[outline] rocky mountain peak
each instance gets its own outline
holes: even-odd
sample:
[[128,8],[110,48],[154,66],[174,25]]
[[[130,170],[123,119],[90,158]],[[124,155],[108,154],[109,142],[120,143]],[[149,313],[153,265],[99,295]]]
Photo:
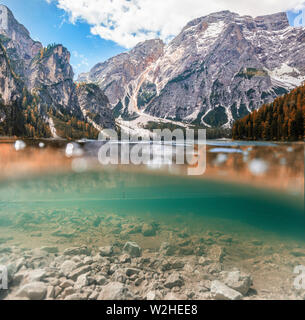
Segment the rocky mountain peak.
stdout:
[[285,29],[289,27],[289,21],[286,13],[285,12],[282,12],[278,13],[269,15],[261,16],[255,18],[254,21],[256,23],[256,27],[264,30],[273,31],[277,31]]
[[148,55],[152,53],[157,51],[157,55],[159,51],[159,53],[163,53],[164,46],[165,46],[164,42],[160,39],[150,39],[152,40],[147,40],[143,42],[137,44],[130,52],[131,56],[133,54]]
[[28,87],[31,89],[38,86],[42,84],[47,85],[61,82],[67,80],[73,80],[74,74],[73,70],[70,64],[70,52],[64,47],[60,44],[55,44],[49,46],[45,48],[41,48],[36,56],[31,63],[29,72],[29,76]]
[[[285,93],[305,80],[305,70],[303,60],[305,53],[305,29],[290,27],[286,13],[279,13],[258,17],[244,16],[228,11],[222,11],[192,20],[182,30],[171,42],[163,47],[161,43],[155,41],[151,47],[148,42],[140,44],[128,53],[115,57],[93,68],[86,76],[89,81],[99,84],[101,88],[105,89],[111,103],[115,108],[116,114],[128,118],[125,113],[142,115],[143,112],[155,117],[190,122],[214,127],[229,126],[237,119],[260,107],[262,104],[270,102],[276,97]],[[156,55],[151,55],[150,47],[160,48]]]
[[0,5],[0,40],[6,49],[8,55],[12,62],[12,66],[16,72],[24,79],[28,67],[31,61],[37,54],[42,47],[41,43],[31,39],[29,31],[21,24],[16,20],[13,14],[10,9],[3,5]]
[[118,55],[102,63],[100,63],[94,66],[89,73],[80,75],[77,81],[81,82],[84,81],[97,83],[105,93],[109,99],[111,105],[114,107],[121,101],[123,106],[127,106],[135,90],[137,90],[133,83],[138,80],[138,77],[163,55],[165,46],[162,40],[158,39],[152,39],[140,43],[131,50],[127,52]]
[[28,30],[21,24],[16,20],[13,14],[9,8],[4,5],[0,5],[0,27],[1,33],[5,33],[11,39],[16,41],[20,39],[20,37],[26,38],[30,38],[30,35]]

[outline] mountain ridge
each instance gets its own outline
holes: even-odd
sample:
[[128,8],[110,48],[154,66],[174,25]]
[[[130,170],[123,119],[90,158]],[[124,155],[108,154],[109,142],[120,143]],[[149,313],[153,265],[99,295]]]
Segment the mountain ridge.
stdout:
[[[125,118],[140,111],[155,117],[204,125],[208,127],[213,126],[231,127],[235,120],[242,117],[265,103],[271,102],[279,95],[285,94],[305,79],[305,71],[301,57],[305,55],[305,46],[302,40],[305,35],[305,28],[296,29],[290,26],[286,13],[281,13],[253,18],[249,16],[242,16],[227,10],[192,20],[182,30],[169,44],[163,46],[163,52],[153,58],[143,71],[138,72],[130,81],[112,83],[113,90],[104,79],[113,76],[95,67],[87,75],[85,80],[81,74],[78,79],[96,83],[111,96],[110,102],[117,115]],[[128,54],[130,58],[128,63],[132,64],[134,59],[132,49]],[[114,57],[103,63],[111,66]],[[121,63],[121,55],[115,57]]]

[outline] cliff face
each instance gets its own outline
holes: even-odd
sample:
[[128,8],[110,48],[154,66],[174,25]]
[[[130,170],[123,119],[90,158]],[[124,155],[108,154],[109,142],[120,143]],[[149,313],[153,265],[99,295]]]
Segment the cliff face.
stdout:
[[42,100],[49,105],[52,104],[55,106],[62,106],[70,110],[73,110],[79,106],[72,103],[72,97],[75,87],[73,80],[74,74],[70,63],[70,54],[67,49],[60,45],[54,45],[41,50],[31,62],[28,72],[27,85],[30,90],[37,91]]
[[[97,64],[89,73],[80,75],[78,81],[93,82],[98,84],[108,97],[111,105],[114,107],[121,102],[124,109],[129,107],[130,98],[134,96],[134,92],[138,90],[138,86],[141,79],[137,79],[144,73],[148,71],[146,70],[163,54],[164,44],[161,40],[150,40],[139,44],[133,49],[130,52],[121,54],[112,58],[105,62]],[[133,112],[132,106],[129,111]]]
[[[193,123],[200,123],[211,127],[226,126],[231,126],[233,122],[265,103],[271,102],[276,97],[285,93],[305,80],[305,66],[304,62],[305,50],[305,29],[290,27],[285,13],[254,18],[224,11],[196,19],[187,24],[180,34],[165,47],[160,45],[160,49],[153,59],[142,60],[141,68],[135,69],[129,68],[139,60],[134,51],[146,43],[139,45],[133,50],[123,56],[118,56],[96,66],[81,79],[97,83],[110,94],[110,102],[116,111],[117,115],[136,113],[140,110],[153,116]],[[132,78],[128,75],[131,69],[135,72]]]
[[[26,28],[17,22],[12,13],[7,7],[0,5],[0,40],[1,44],[0,53],[0,92],[3,104],[8,105],[19,99],[19,106],[24,96],[25,91],[35,96],[35,104],[42,120],[48,123],[53,123],[48,116],[52,110],[53,115],[58,110],[67,117],[75,117],[81,121],[89,122],[91,126],[101,129],[107,127],[115,128],[115,122],[110,109],[108,101],[99,88],[92,90],[87,102],[85,102],[85,96],[83,90],[78,90],[73,80],[74,76],[73,70],[70,64],[70,54],[68,50],[61,45],[51,45],[45,48],[38,42],[32,40]],[[94,115],[97,123],[87,115],[94,108]],[[54,132],[53,126],[51,131]]]
[[6,49],[12,65],[16,73],[22,77],[22,78],[26,77],[27,70],[33,58],[39,51],[42,47],[42,43],[32,40],[28,31],[28,30],[15,19],[12,12],[4,5],[0,5],[0,39]]
[[13,71],[6,53],[6,50],[0,42],[0,103],[7,105],[18,100],[21,96],[22,87],[19,80]]
[[115,120],[112,112],[110,108],[109,100],[98,86],[93,84],[82,84],[78,85],[75,91],[75,94],[77,98],[78,104],[84,115],[84,116],[88,116],[92,120],[99,126],[103,128],[115,128],[114,124]]

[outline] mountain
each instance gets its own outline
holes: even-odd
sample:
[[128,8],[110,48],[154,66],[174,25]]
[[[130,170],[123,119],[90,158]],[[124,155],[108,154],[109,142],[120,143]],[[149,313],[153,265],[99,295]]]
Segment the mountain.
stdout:
[[40,50],[42,47],[42,43],[32,40],[28,31],[28,30],[15,19],[12,12],[4,5],[0,5],[0,39],[7,51],[7,53],[10,58],[12,66],[17,74],[21,76],[22,78],[26,77],[28,67],[32,60]]
[[[80,75],[78,79],[79,82],[93,82],[99,85],[101,89],[105,92],[112,106],[115,106],[116,113],[120,113],[124,108],[130,114],[135,110],[134,105],[130,98],[135,96],[135,92],[138,92],[141,81],[140,76],[144,79],[149,67],[154,63],[164,54],[164,43],[160,40],[149,40],[139,44],[129,52],[120,54],[103,63],[96,64],[89,73]],[[128,111],[129,103],[132,106]]]
[[235,122],[233,128],[233,138],[236,139],[259,140],[294,140],[292,141],[300,140],[300,141],[304,140],[305,120],[305,84],[293,90],[290,93],[278,98],[272,103],[267,105],[263,105],[259,110],[256,110],[242,119]]
[[[0,5],[0,116],[0,127],[2,134],[24,135],[32,137],[47,136],[70,138],[96,138],[99,131],[105,128],[115,128],[115,120],[110,107],[109,101],[99,87],[89,84],[83,84],[81,87],[74,83],[74,75],[70,60],[70,52],[61,45],[52,44],[45,48],[38,42],[32,40],[26,28],[17,22],[12,13],[6,6]],[[13,126],[13,130],[8,130],[8,122]]]
[[145,115],[171,120],[203,125],[210,127],[230,127],[236,119],[240,119],[263,104],[272,102],[276,97],[285,94],[305,80],[305,66],[303,57],[305,56],[305,28],[294,28],[289,25],[286,13],[281,13],[259,17],[241,16],[227,10],[196,19],[187,24],[178,36],[165,46],[160,40],[147,41],[138,45],[132,50],[95,66],[89,73],[80,75],[79,81],[92,82],[97,84],[106,92],[116,116],[128,120]]

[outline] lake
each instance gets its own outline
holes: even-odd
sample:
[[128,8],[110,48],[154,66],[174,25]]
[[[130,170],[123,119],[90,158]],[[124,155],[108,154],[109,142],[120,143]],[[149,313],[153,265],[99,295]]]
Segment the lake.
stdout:
[[[14,144],[7,141],[0,143],[1,180],[0,185],[0,264],[23,258],[20,269],[44,269],[48,266],[57,270],[68,257],[63,253],[71,248],[90,248],[91,267],[95,263],[94,256],[102,248],[106,247],[112,252],[101,256],[107,259],[107,281],[114,280],[124,283],[133,295],[144,299],[151,289],[149,278],[155,279],[155,289],[162,299],[170,294],[189,299],[210,299],[209,285],[212,281],[222,279],[227,272],[237,269],[252,276],[253,285],[244,299],[299,299],[304,292],[295,289],[294,282],[296,275],[292,272],[296,266],[305,265],[304,165],[304,143],[267,143],[224,141],[207,141],[207,169],[204,175],[191,177],[186,175],[186,167],[160,162],[139,166],[101,166],[97,160],[98,142],[80,142],[73,147],[79,151],[67,157],[66,141],[45,141],[39,146],[39,141],[25,141],[26,147],[16,151]],[[143,284],[135,285],[136,280],[131,276],[126,279],[118,277],[125,263],[130,267],[145,270]],[[129,251],[125,248],[127,242],[136,243],[141,249],[142,260],[137,256],[129,262],[121,262],[122,254]],[[179,273],[185,284],[169,290],[165,278],[174,272]],[[85,286],[88,292],[103,290],[95,283]],[[14,297],[18,287],[17,283],[5,298]],[[76,251],[74,260],[86,258],[83,252]],[[68,296],[62,289],[54,298],[62,299]],[[160,259],[161,249],[167,246],[170,250]],[[163,267],[167,260],[172,262],[172,267]],[[63,274],[55,272],[55,277],[62,278]],[[104,275],[105,270],[94,272]]]

